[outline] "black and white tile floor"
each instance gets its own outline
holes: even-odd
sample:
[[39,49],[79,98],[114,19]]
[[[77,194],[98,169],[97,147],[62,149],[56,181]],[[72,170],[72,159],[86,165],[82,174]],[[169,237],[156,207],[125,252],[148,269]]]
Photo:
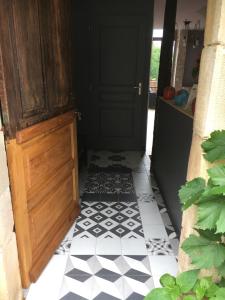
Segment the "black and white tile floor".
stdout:
[[84,171],[80,176],[81,214],[70,230],[37,282],[31,285],[26,299],[31,300],[94,300],[141,300],[154,287],[159,286],[159,278],[163,273],[168,272],[175,275],[177,271],[177,263],[176,258],[178,250],[178,241],[158,188],[150,171],[150,161],[148,157],[138,152],[118,152],[98,151],[90,154],[90,160],[89,171]]

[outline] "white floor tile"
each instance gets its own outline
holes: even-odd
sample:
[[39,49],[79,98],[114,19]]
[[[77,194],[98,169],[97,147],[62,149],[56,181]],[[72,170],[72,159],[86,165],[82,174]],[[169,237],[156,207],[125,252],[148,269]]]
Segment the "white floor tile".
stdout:
[[74,256],[76,255],[73,255],[68,258],[68,262],[66,268],[66,273],[72,270],[73,269],[77,269],[87,273],[90,274],[94,275],[98,270],[98,263],[97,258],[95,255],[91,256],[87,255],[88,258],[85,259],[83,255],[82,256],[80,255]]
[[168,236],[164,225],[153,225],[144,223],[143,226],[143,228],[145,239],[157,238],[162,239],[168,239]]
[[129,239],[123,238],[121,239],[122,249],[122,254],[125,255],[147,255],[147,251],[144,238],[136,239]]
[[87,254],[91,255],[95,254],[96,250],[96,238],[92,237],[93,238],[88,238],[84,239],[80,238],[74,238],[72,241],[71,247],[70,250],[70,255],[83,255]]
[[[152,191],[150,184],[148,180],[136,180],[138,181],[134,181],[134,182],[136,193],[151,193]],[[146,172],[146,176],[147,178],[147,174]]]
[[159,280],[162,275],[166,273],[168,273],[174,276],[176,276],[178,271],[178,265],[175,256],[170,256],[164,255],[166,256],[161,255],[163,256],[149,256],[150,261],[150,265],[153,278],[155,287],[160,287],[160,283]]
[[163,223],[158,207],[156,203],[152,202],[153,203],[139,203],[140,215],[141,215],[142,223],[142,224],[159,225],[163,225]]
[[93,299],[98,296],[98,295],[103,294],[101,299],[104,299],[103,293],[107,294],[118,299],[123,299],[123,279],[121,276],[119,279],[115,280],[109,277],[105,278],[102,278],[95,276],[94,280],[95,280],[94,288],[93,289],[91,299]]
[[96,254],[99,255],[119,255],[122,253],[121,248],[121,242],[120,238],[97,238],[96,250]]
[[66,255],[54,255],[45,269],[39,278],[37,282],[31,285],[26,299],[29,300],[50,300],[48,299],[54,300],[58,300],[58,298],[63,279],[65,269],[68,256]]
[[134,295],[132,298],[132,294],[136,293],[135,294],[143,296],[143,299],[154,287],[154,285],[153,278],[149,278],[146,282],[140,282],[131,278],[125,277],[124,280],[124,299],[131,297],[131,299],[140,299],[140,296],[135,297]]
[[123,258],[124,262],[125,262],[124,266],[126,266],[126,271],[125,273],[131,269],[131,268],[137,271],[147,274],[151,274],[150,264],[148,256],[144,256],[144,258],[140,261],[134,257],[137,257],[141,255],[124,255]]
[[[69,293],[73,293],[74,294],[73,298],[72,297],[70,299],[80,299],[82,298],[78,298],[79,296],[84,298],[87,299],[91,299],[91,297],[94,285],[94,278],[92,277],[86,279],[82,278],[81,280],[77,280],[66,276],[65,275],[62,287],[60,292],[60,296],[59,299],[63,298],[65,296]],[[53,298],[49,298],[49,300],[51,299]]]
[[96,258],[97,262],[95,265],[95,273],[96,273],[102,269],[106,269],[121,275],[129,268],[121,255],[112,255],[113,257],[117,256],[118,257],[114,259],[110,259],[110,257],[111,255],[104,256],[106,255],[97,255]]

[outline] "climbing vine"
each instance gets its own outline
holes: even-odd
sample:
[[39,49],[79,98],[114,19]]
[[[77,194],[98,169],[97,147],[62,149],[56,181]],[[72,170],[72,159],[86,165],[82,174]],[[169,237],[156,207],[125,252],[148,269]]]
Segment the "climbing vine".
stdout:
[[[225,130],[213,132],[209,138],[202,143],[203,154],[205,159],[209,162],[216,165],[207,170],[208,176],[208,180],[201,178],[196,178],[182,186],[179,192],[179,196],[184,210],[188,209],[190,206],[195,205],[197,209],[197,220],[194,229],[195,233],[190,235],[183,243],[181,247],[186,254],[190,257],[194,269],[180,274],[176,278],[168,274],[164,274],[160,280],[162,287],[152,290],[145,298],[145,300],[216,300],[225,300],[225,246],[224,242],[225,238],[225,164],[221,161],[225,159]],[[199,277],[200,271],[205,269],[214,269],[218,275],[219,281],[214,283],[211,277]]]

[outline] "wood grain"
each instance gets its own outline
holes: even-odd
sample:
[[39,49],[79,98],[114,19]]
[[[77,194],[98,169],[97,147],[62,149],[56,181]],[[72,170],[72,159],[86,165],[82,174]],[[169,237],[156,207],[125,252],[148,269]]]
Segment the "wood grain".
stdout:
[[16,133],[23,129],[70,110],[74,108],[75,104],[73,98],[74,91],[72,89],[72,59],[71,34],[72,30],[71,21],[71,17],[72,11],[71,6],[72,0],[23,0],[19,1],[13,0],[0,0],[0,50],[2,58],[2,74],[3,78],[4,94],[0,90],[5,132],[7,138],[15,138]]
[[41,47],[41,43],[38,10],[38,0],[21,0],[12,2],[16,48],[18,63],[18,67],[20,86],[22,118],[44,113],[47,108],[46,103],[44,88],[43,67]]
[[79,213],[78,169],[77,145],[76,138],[76,122],[74,118],[75,114],[72,112],[34,126],[36,128],[22,130],[24,132],[18,132],[18,141],[15,139],[8,142],[7,147],[11,183],[12,187],[13,207],[17,237],[21,272],[24,287],[28,287],[30,283],[36,280],[54,252]]
[[16,140],[18,144],[20,144],[30,140],[31,139],[35,138],[35,137],[46,133],[50,131],[63,126],[70,123],[74,119],[75,113],[74,111],[71,111],[64,114],[60,115],[56,117],[32,126],[23,130],[17,132],[16,135]]

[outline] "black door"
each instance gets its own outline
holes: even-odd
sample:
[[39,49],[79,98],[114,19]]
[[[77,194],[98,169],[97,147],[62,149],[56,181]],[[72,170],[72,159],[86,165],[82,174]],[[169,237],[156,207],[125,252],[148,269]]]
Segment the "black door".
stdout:
[[90,39],[89,50],[89,69],[90,73],[88,89],[89,93],[86,99],[84,115],[86,122],[88,146],[95,149],[128,150],[143,150],[145,147],[147,114],[147,103],[150,53],[152,30],[153,1],[149,0],[130,1],[124,0],[119,1],[111,0],[103,1],[97,0],[92,8],[89,17],[89,35]]

